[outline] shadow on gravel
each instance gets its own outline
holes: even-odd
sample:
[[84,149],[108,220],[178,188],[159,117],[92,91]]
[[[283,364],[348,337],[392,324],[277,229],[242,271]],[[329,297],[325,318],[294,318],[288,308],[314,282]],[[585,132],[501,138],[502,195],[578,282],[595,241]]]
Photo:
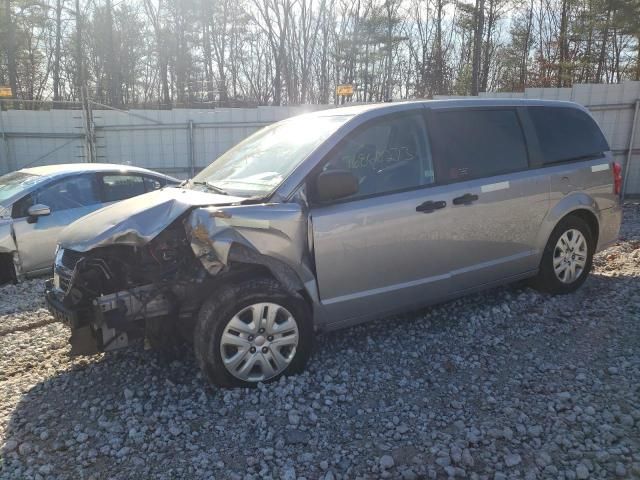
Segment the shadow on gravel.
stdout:
[[[589,330],[589,319],[576,318],[576,327],[568,326],[573,314],[582,312],[582,305],[615,295],[622,285],[638,277],[609,277],[596,272],[576,294],[559,298],[538,294],[518,284],[477,294],[409,314],[392,317],[320,336],[307,372],[292,381],[283,381],[253,390],[220,390],[205,384],[189,348],[181,359],[169,361],[136,345],[121,351],[73,362],[72,369],[51,376],[24,393],[13,410],[5,431],[4,468],[19,478],[29,471],[64,478],[85,478],[87,467],[98,477],[113,475],[117,478],[163,473],[168,477],[203,477],[212,472],[245,471],[249,465],[248,454],[269,459],[264,447],[287,446],[286,455],[296,463],[311,457],[317,465],[317,449],[327,445],[366,445],[370,440],[364,432],[376,432],[370,455],[393,450],[397,459],[419,451],[429,460],[430,429],[444,431],[453,437],[459,428],[446,416],[464,410],[460,419],[466,427],[496,424],[507,415],[499,404],[515,392],[526,400],[519,408],[526,412],[529,397],[532,405],[540,402],[543,415],[529,414],[533,421],[545,422],[548,399],[544,396],[557,388],[513,382],[512,356],[526,359],[525,364],[537,368],[536,355],[544,355],[560,366],[574,357],[558,347],[574,334],[593,347],[591,334],[600,332],[599,327]],[[415,416],[422,411],[433,412],[433,422],[425,433],[414,428]],[[610,303],[603,303],[602,307],[589,310],[594,321],[612,315]],[[300,399],[314,411],[291,417],[290,409],[301,411]],[[487,466],[478,461],[469,471],[481,471]],[[478,360],[467,361],[470,350]],[[483,382],[483,390],[469,387]]]

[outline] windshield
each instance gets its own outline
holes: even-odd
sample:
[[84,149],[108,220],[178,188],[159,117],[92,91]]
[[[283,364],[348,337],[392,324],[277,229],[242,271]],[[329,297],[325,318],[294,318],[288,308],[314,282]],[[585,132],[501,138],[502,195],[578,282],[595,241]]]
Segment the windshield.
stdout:
[[29,174],[24,172],[16,171],[0,176],[0,205],[22,191],[44,180],[44,177],[37,175]]
[[193,184],[203,184],[221,193],[243,196],[264,196],[272,191],[318,146],[351,117],[346,115],[292,118],[267,127],[257,132],[226,152],[191,180]]

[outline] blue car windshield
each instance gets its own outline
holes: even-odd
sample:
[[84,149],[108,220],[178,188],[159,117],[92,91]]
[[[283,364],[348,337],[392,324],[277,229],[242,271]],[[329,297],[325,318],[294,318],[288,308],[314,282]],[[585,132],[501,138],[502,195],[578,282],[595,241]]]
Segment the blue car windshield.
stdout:
[[286,120],[261,129],[225,153],[192,179],[191,184],[203,184],[222,192],[240,196],[264,196],[280,185],[307,156],[352,116],[345,115],[308,116],[304,115]]
[[0,176],[0,205],[4,204],[4,202],[25,190],[47,179],[41,176],[19,171],[16,171]]

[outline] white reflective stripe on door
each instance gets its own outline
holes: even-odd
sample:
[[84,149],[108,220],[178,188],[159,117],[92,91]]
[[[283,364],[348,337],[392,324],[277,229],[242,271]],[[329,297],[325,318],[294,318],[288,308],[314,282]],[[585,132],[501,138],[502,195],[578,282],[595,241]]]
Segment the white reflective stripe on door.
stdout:
[[503,181],[505,182],[500,182],[481,186],[481,192],[484,193],[497,191],[506,189],[510,188],[510,182],[508,181]]

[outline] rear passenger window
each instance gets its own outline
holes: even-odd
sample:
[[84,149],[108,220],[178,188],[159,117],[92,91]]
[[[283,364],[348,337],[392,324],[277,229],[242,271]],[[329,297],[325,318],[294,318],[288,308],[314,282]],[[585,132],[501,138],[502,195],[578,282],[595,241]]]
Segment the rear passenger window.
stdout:
[[102,177],[103,183],[103,201],[108,202],[119,201],[142,194],[146,191],[143,177],[135,175],[105,175]]
[[446,183],[491,176],[522,170],[528,168],[528,156],[524,137],[516,111],[511,109],[471,110],[462,108],[461,110],[434,111],[430,128],[430,135],[433,146],[433,155],[439,182]]
[[529,107],[529,112],[536,130],[543,157],[543,163],[548,164],[574,160],[587,157],[600,155],[609,149],[607,142],[599,128],[593,119],[583,111],[573,108],[551,107]]

